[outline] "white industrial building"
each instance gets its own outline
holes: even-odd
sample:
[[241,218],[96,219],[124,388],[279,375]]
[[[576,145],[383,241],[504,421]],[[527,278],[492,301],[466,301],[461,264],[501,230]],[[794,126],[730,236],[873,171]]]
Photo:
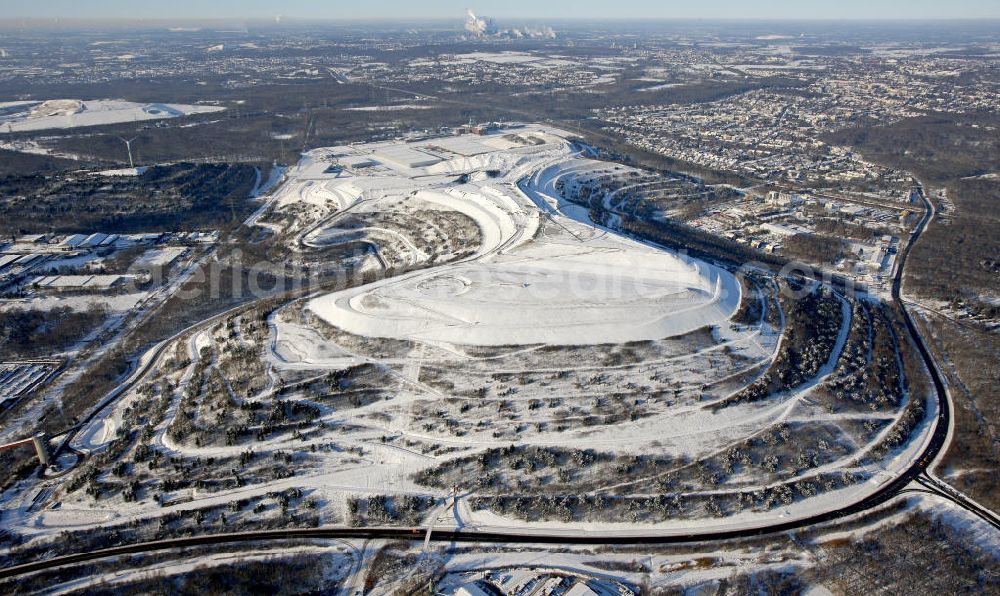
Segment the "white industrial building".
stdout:
[[441,157],[432,154],[409,145],[391,145],[376,150],[373,154],[375,158],[403,168],[417,168],[430,166],[443,161]]
[[123,287],[134,280],[137,276],[127,275],[57,275],[53,276],[43,276],[34,279],[31,283],[34,288],[57,291],[74,291],[78,290],[101,291],[106,291]]

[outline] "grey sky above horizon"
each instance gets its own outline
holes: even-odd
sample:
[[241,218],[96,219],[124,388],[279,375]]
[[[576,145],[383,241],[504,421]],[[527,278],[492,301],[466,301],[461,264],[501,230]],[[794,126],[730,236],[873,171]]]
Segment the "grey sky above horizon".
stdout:
[[843,0],[819,3],[800,0],[755,1],[751,0],[628,0],[615,2],[587,0],[511,0],[473,3],[469,0],[325,0],[209,0],[172,0],[168,2],[138,2],[134,0],[93,0],[87,3],[76,0],[5,0],[2,18],[84,19],[270,19],[279,16],[298,19],[316,18],[331,19],[432,19],[447,18],[462,19],[466,8],[472,8],[477,14],[506,19],[700,18],[705,19],[969,19],[1000,18],[1000,0]]

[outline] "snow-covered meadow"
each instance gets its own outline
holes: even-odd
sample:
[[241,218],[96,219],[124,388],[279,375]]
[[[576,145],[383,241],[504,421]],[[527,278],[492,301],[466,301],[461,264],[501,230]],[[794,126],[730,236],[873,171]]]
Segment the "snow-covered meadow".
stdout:
[[154,103],[144,104],[118,100],[77,100],[73,99],[0,103],[0,133],[10,133],[34,131],[50,129],[62,129],[171,118],[222,111],[223,107],[207,105],[191,105]]
[[[683,533],[699,529],[753,526],[810,515],[868,495],[901,471],[932,429],[911,408],[925,398],[899,383],[870,407],[856,381],[864,371],[892,378],[898,363],[875,358],[892,336],[860,300],[814,290],[817,312],[787,299],[764,273],[740,280],[728,269],[622,235],[592,222],[587,209],[562,196],[566,181],[606,166],[585,158],[566,132],[531,124],[489,135],[315,149],[304,156],[250,220],[285,244],[290,258],[321,266],[330,248],[353,242],[367,247],[361,282],[276,305],[258,305],[208,321],[169,345],[139,383],[82,430],[73,445],[92,457],[52,489],[63,504],[57,515],[24,501],[12,517],[39,534],[170,516],[181,528],[192,515],[229,524],[288,523],[414,524],[458,486],[460,496],[451,525],[586,531]],[[757,397],[746,388],[759,379],[782,379],[789,352],[809,360],[805,377]]]

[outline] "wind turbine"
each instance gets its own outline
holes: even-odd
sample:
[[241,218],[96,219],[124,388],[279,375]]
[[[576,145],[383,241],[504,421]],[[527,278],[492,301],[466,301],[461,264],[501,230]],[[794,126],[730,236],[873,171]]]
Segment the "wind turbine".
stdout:
[[131,143],[138,137],[127,140],[121,137],[117,137],[125,143],[129,157],[130,167],[134,169],[134,164],[132,155],[131,150]]

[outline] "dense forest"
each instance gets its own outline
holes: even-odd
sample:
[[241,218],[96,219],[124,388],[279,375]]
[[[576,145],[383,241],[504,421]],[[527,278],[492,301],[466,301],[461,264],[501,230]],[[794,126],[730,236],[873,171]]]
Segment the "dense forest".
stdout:
[[844,241],[839,238],[813,234],[797,234],[787,238],[783,242],[783,252],[791,258],[821,265],[831,265],[846,256],[846,246]]
[[105,176],[84,172],[71,175],[49,176],[42,174],[0,176],[0,186],[4,193],[0,198],[0,232],[4,237],[31,232],[91,233],[98,231],[109,233],[219,229],[241,219],[253,206],[247,199],[257,180],[257,173],[253,166],[244,164],[179,164],[150,167],[140,176]]
[[50,174],[56,172],[80,168],[80,163],[71,160],[4,149],[0,149],[0,177],[16,175],[22,175],[28,173],[39,173]]
[[50,357],[55,353],[67,350],[95,329],[105,319],[106,313],[101,307],[94,307],[85,311],[75,311],[68,307],[58,307],[50,310],[29,310],[13,309],[0,312],[0,359],[8,359]]

